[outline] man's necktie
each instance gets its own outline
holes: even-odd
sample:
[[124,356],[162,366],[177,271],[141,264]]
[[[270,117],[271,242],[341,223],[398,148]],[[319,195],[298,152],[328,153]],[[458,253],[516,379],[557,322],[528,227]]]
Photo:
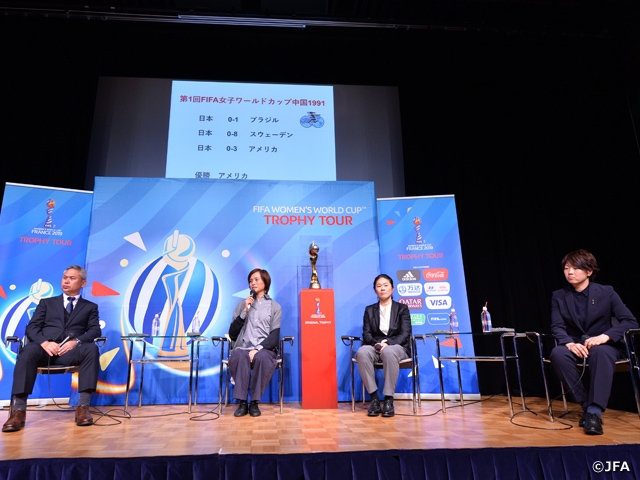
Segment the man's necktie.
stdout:
[[69,315],[72,313],[74,306],[73,308],[73,303],[75,299],[75,297],[68,297],[68,302],[66,308],[67,311]]

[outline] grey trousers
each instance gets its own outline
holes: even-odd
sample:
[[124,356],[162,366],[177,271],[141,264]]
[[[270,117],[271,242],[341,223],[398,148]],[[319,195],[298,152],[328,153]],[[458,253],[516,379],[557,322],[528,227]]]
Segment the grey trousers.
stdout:
[[276,368],[277,362],[276,354],[272,351],[264,349],[260,350],[255,356],[253,362],[249,361],[249,350],[234,349],[229,359],[229,370],[234,379],[235,383],[233,394],[233,398],[239,400],[248,400],[248,394],[252,400],[259,401],[263,394]]
[[393,396],[395,392],[397,380],[399,375],[399,362],[409,357],[404,348],[400,345],[387,345],[379,355],[371,345],[363,345],[357,350],[356,357],[359,373],[366,388],[369,393],[378,390],[375,375],[374,363],[381,361],[383,365],[384,381],[383,395],[388,396]]

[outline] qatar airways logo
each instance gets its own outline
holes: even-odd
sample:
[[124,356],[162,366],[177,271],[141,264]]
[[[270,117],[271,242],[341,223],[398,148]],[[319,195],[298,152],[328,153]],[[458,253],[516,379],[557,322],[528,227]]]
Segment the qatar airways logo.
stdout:
[[427,295],[448,295],[450,292],[450,282],[430,282],[424,284],[424,290]]
[[423,308],[423,299],[420,297],[409,297],[407,298],[400,298],[398,301],[403,304],[407,305],[408,309],[411,310],[419,310]]
[[448,279],[448,269],[444,268],[431,268],[429,269],[424,269],[422,273],[423,273],[423,277],[426,281],[431,282],[442,282]]
[[423,291],[421,283],[406,283],[404,284],[399,284],[397,288],[397,292],[402,296],[417,296],[422,295],[422,291]]

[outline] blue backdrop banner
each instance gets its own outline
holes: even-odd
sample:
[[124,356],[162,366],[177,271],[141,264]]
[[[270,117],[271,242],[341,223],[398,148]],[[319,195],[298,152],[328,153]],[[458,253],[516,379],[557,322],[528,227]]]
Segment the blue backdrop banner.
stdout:
[[[63,272],[66,267],[73,264],[84,265],[85,261],[92,199],[91,192],[76,191],[6,183],[0,218],[0,324],[0,333],[3,343],[0,349],[0,398],[9,400],[18,344],[4,345],[6,335],[24,337],[25,329],[40,299],[62,294],[60,286]],[[38,380],[30,398],[69,397],[71,375],[51,377],[50,387],[46,380]]]
[[[321,286],[335,290],[336,330],[339,400],[349,400],[349,366],[348,349],[342,346],[338,336],[345,334],[361,334],[362,308],[376,298],[370,284],[379,270],[374,184],[369,182],[317,182],[118,178],[96,178],[87,258],[88,275],[94,282],[89,298],[99,304],[101,316],[106,322],[104,333],[110,338],[103,350],[112,358],[100,381],[98,404],[123,404],[126,380],[128,343],[120,340],[121,334],[152,333],[154,316],[158,315],[161,332],[187,332],[195,328],[207,336],[227,334],[234,306],[249,294],[247,275],[255,267],[267,269],[273,278],[269,294],[283,307],[282,335],[299,336],[299,291],[308,287],[311,274],[308,249],[313,240],[320,248],[317,266]],[[188,371],[177,363],[156,363],[145,367],[143,403],[175,403],[187,401]],[[217,402],[219,354],[210,342],[205,343],[201,354],[199,402]],[[147,352],[155,359],[186,358],[190,340],[173,341],[146,339]],[[299,352],[295,345],[287,350],[287,373],[285,381],[285,401],[300,401]],[[272,383],[263,400],[277,400],[276,381]],[[132,388],[130,402],[138,402],[137,388]]]
[[[458,332],[471,332],[471,327],[454,196],[395,198],[378,200],[378,220],[380,240],[380,251],[382,271],[393,277],[396,284],[394,299],[407,305],[411,312],[413,333],[432,333],[438,331],[449,331],[452,309],[457,313]],[[436,356],[435,341],[428,341],[426,347],[419,343],[421,388],[423,394],[440,394]],[[473,356],[474,350],[470,335],[454,336],[440,336],[442,356],[454,356],[454,341],[458,342],[460,356]],[[464,393],[479,393],[475,362],[461,362]],[[443,363],[445,387],[445,393],[459,394],[456,363],[449,361]],[[410,388],[409,378],[400,376],[399,391]]]

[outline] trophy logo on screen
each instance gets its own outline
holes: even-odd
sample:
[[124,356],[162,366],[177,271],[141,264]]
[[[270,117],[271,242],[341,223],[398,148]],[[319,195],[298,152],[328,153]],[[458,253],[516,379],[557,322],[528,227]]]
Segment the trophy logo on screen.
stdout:
[[312,269],[312,274],[309,288],[314,289],[321,289],[321,286],[319,282],[318,277],[316,266],[317,261],[318,257],[318,253],[320,249],[318,245],[313,241],[312,241],[309,247],[308,252],[310,256],[310,262]]

